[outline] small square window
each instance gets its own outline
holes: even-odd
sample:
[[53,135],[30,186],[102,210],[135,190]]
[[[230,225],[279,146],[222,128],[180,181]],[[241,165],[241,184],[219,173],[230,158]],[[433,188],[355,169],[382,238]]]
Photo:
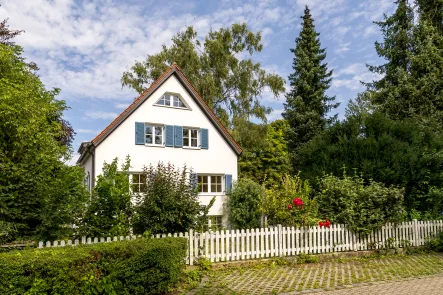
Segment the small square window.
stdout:
[[146,144],[159,145],[163,145],[163,126],[154,125],[150,125],[146,124],[145,127],[146,138],[145,140]]
[[183,146],[188,147],[198,147],[198,129],[183,128]]
[[146,189],[146,175],[144,174],[132,174],[132,178],[131,183],[132,192],[137,193],[144,192]]

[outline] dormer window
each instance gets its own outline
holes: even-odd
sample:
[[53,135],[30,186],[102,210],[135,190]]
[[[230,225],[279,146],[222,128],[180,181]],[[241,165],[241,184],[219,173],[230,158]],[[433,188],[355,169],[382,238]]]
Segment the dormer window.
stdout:
[[160,106],[172,107],[177,108],[186,109],[188,108],[181,98],[178,94],[165,93],[157,102],[155,105]]

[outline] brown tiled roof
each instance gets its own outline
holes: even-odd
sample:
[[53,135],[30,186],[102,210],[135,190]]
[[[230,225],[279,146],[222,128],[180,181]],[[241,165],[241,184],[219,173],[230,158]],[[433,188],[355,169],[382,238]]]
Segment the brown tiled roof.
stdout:
[[175,73],[181,82],[185,84],[199,105],[208,116],[223,136],[228,142],[237,154],[241,154],[242,150],[240,146],[236,142],[232,136],[207,104],[201,97],[193,86],[186,77],[180,68],[174,63],[164,71],[156,81],[155,81],[137,98],[115,119],[99,134],[91,141],[96,147],[103,140],[140,105],[170,76]]

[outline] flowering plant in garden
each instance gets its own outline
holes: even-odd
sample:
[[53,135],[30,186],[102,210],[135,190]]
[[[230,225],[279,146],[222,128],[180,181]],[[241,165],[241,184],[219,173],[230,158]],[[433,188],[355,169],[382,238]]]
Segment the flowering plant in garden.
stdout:
[[331,223],[327,217],[325,220],[326,221],[321,221],[318,223],[320,227],[324,227],[322,226],[329,228],[331,224]]
[[292,200],[292,202],[295,206],[303,208],[304,206],[304,202],[299,198],[294,198],[296,199]]
[[319,220],[317,217],[318,213],[318,207],[316,202],[312,195],[312,190],[308,182],[303,180],[297,175],[295,176],[285,175],[282,180],[281,184],[265,190],[265,195],[262,200],[261,209],[262,213],[267,216],[268,224],[273,225],[280,224],[284,226],[312,226],[317,224]]

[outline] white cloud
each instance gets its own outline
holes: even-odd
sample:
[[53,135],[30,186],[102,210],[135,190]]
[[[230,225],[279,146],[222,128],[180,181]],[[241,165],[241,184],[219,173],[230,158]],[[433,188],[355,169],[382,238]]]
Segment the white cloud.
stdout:
[[277,110],[273,110],[269,115],[267,115],[268,122],[271,122],[282,118],[282,112],[285,110],[281,109],[275,109]]
[[372,73],[366,68],[365,64],[359,63],[354,63],[347,66],[337,70],[335,74],[335,78],[332,81],[331,88],[338,88],[343,87],[352,90],[357,91],[362,91],[365,87],[360,82],[370,82],[374,80],[377,80],[381,77],[377,74]]
[[130,105],[129,101],[128,103],[119,103],[114,105],[115,108],[120,109],[125,109]]
[[[33,1],[8,1],[0,6],[0,18],[10,18],[9,23],[12,29],[24,29],[25,33],[18,37],[17,42],[25,48],[25,55],[31,60],[36,62],[41,69],[39,73],[44,83],[49,87],[58,87],[62,89],[62,98],[67,99],[97,98],[107,100],[113,100],[136,97],[135,91],[126,88],[122,90],[120,80],[122,73],[137,60],[142,60],[149,54],[157,53],[163,44],[170,45],[172,35],[190,25],[194,25],[201,39],[209,30],[230,25],[235,22],[246,22],[255,31],[263,31],[264,42],[273,32],[270,26],[284,27],[292,21],[291,12],[277,5],[275,1],[263,1],[244,3],[218,10],[210,14],[196,15],[187,12],[193,5],[182,5],[177,1],[162,7],[152,8],[148,11],[137,5],[131,5],[113,0],[103,0],[78,2],[73,0],[55,1],[35,0]],[[171,16],[171,5],[178,9],[178,14]]]
[[75,130],[77,132],[75,133],[91,134],[97,134],[101,132],[99,130],[83,129],[79,129]]
[[66,162],[67,165],[71,166],[75,166],[77,161],[80,156],[78,153],[74,153],[76,154],[73,154],[71,158],[67,161]]
[[112,112],[94,111],[88,111],[85,113],[85,117],[89,119],[113,119],[117,117],[119,115],[117,114]]
[[349,46],[351,45],[351,42],[346,42],[348,43],[341,44],[338,48],[334,50],[335,53],[340,54],[346,52],[350,50]]
[[309,5],[308,6],[312,12],[313,17],[316,21],[320,23],[328,19],[329,15],[337,13],[342,11],[346,9],[346,0],[330,0],[326,1],[322,0],[296,0],[295,2],[299,10],[304,9],[305,5]]

